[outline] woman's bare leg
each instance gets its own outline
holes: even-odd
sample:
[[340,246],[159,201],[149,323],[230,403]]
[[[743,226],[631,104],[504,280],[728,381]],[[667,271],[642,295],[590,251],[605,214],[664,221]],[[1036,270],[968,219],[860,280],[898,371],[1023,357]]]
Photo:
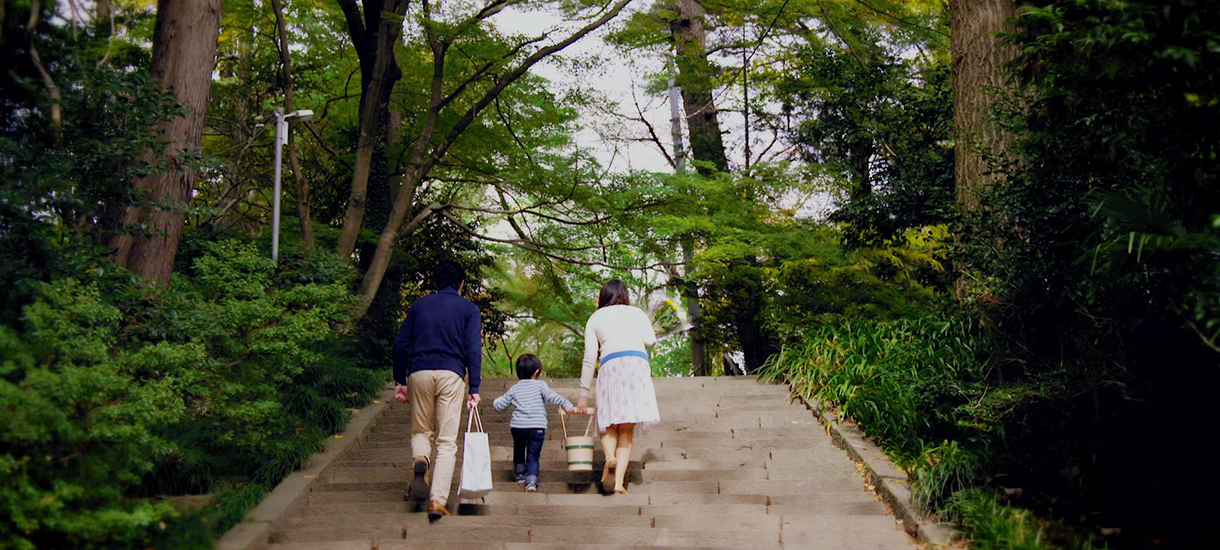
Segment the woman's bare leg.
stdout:
[[608,427],[601,437],[601,442],[603,447],[605,459],[605,463],[601,480],[603,485],[603,490],[608,491],[611,489],[609,485],[612,481],[612,472],[616,464],[616,455],[618,432],[618,428],[616,424]]
[[630,456],[633,442],[634,428],[634,423],[624,423],[618,425],[618,433],[616,453],[615,483],[614,488],[616,493],[625,493],[626,489],[624,484],[626,475],[630,462]]

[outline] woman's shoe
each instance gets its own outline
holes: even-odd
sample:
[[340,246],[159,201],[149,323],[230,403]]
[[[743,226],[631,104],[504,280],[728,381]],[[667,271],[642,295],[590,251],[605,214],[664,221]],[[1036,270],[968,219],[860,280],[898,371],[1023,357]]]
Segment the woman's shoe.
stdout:
[[616,460],[608,460],[603,470],[603,474],[601,480],[603,491],[609,492],[609,488],[613,486],[614,480],[614,470],[616,467]]
[[614,490],[614,494],[628,494],[627,488],[623,487],[621,488],[617,488]]

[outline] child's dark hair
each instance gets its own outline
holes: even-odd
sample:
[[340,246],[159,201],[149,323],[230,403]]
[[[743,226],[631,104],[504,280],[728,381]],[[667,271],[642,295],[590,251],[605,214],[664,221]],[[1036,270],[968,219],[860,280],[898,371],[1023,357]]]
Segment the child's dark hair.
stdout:
[[516,360],[516,371],[519,379],[531,379],[536,373],[542,369],[542,363],[539,357],[533,354],[524,354]]

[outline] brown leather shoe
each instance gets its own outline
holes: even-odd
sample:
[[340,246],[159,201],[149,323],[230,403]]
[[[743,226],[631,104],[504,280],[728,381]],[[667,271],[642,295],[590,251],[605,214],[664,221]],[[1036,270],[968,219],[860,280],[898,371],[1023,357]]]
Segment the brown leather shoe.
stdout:
[[407,500],[419,503],[427,501],[430,495],[430,485],[429,462],[427,457],[421,456],[415,458],[413,465],[414,476],[408,487]]
[[442,517],[451,515],[447,509],[436,501],[430,501],[427,513],[429,522],[434,522],[438,520]]

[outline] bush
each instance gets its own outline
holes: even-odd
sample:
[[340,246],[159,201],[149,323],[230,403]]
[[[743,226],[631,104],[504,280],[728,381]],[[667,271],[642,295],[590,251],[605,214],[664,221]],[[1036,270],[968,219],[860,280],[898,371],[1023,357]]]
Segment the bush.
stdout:
[[1048,532],[1057,526],[1036,518],[1030,511],[1003,504],[995,495],[982,490],[967,490],[954,494],[947,506],[960,518],[959,526],[969,541],[970,548],[985,550],[1049,550],[1059,548],[1068,548],[1074,550],[1087,550],[1095,548],[1091,541],[1082,537],[1061,537],[1057,540],[1048,536]]
[[5,360],[0,365],[0,398],[3,408],[0,425],[0,512],[0,539],[4,546],[19,548],[103,547],[115,542],[133,540],[174,513],[167,505],[149,502],[133,504],[125,499],[157,462],[170,454],[174,446],[161,432],[187,414],[185,405],[171,377],[140,375],[141,366],[113,348],[121,317],[119,309],[104,303],[98,287],[67,279],[39,285],[38,300],[24,309],[22,333],[0,326],[0,349]]
[[[179,521],[171,507],[148,496],[208,492],[224,486],[271,486],[321,448],[322,439],[345,425],[348,407],[360,406],[381,383],[385,373],[363,369],[349,361],[353,345],[348,340],[351,270],[334,268],[338,260],[290,256],[278,270],[254,244],[231,240],[193,243],[202,249],[189,269],[175,274],[173,290],[132,286],[103,294],[99,284],[66,277],[37,285],[36,299],[24,307],[20,324],[0,327],[0,402],[5,410],[0,425],[0,512],[0,545],[21,548],[143,547],[167,535],[166,524]],[[318,278],[305,273],[320,263]]]
[[804,397],[822,402],[842,417],[856,420],[864,432],[881,443],[900,464],[909,466],[924,454],[925,442],[961,438],[962,432],[959,421],[963,408],[979,390],[978,385],[982,378],[982,363],[975,355],[980,337],[968,322],[957,320],[942,321],[933,316],[910,320],[850,323],[825,326],[810,333],[804,343],[788,347],[768,361],[760,375],[768,379],[787,382]]

